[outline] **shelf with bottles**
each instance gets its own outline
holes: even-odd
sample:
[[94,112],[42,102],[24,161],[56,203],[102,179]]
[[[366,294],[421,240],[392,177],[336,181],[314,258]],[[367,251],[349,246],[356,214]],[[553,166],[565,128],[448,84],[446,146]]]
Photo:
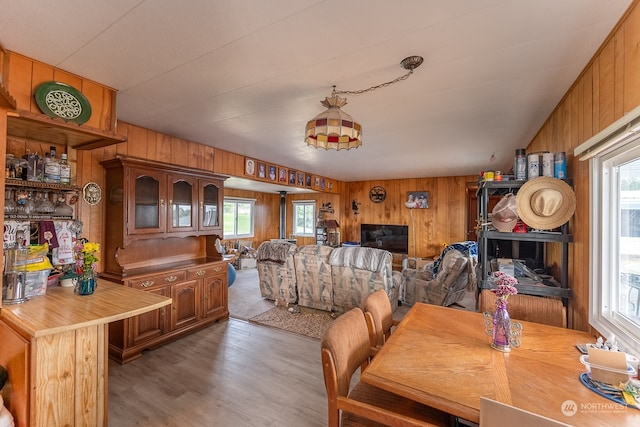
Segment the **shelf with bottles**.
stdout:
[[50,146],[49,151],[41,153],[30,151],[28,148],[25,155],[18,157],[11,153],[6,153],[5,174],[5,178],[33,182],[43,182],[51,184],[58,184],[69,185],[71,182],[71,166],[68,161],[66,152],[58,156],[56,146]]

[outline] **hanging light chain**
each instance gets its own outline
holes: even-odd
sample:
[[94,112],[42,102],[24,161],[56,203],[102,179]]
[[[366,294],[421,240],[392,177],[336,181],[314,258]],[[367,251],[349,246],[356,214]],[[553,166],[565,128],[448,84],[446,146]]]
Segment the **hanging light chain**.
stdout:
[[332,95],[341,95],[339,94],[356,95],[365,93],[381,88],[386,87],[401,81],[406,80],[413,72],[413,68],[405,74],[391,81],[386,82],[381,84],[370,87],[366,89],[351,91],[335,91],[335,85],[333,90]]

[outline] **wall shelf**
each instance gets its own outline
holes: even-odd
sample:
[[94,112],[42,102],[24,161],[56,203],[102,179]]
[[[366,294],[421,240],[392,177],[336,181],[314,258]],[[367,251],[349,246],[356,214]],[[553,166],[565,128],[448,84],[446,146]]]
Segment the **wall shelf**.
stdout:
[[[72,193],[76,195],[76,199],[79,201],[82,188],[72,185],[34,181],[28,181],[19,179],[5,178],[5,189],[15,191],[22,190],[34,193],[53,193],[58,194],[65,193],[67,194]],[[69,206],[73,209],[71,214],[56,214],[55,212],[47,213],[37,212],[26,214],[23,212],[4,212],[4,220],[29,221],[34,222],[48,220],[75,220],[77,217],[77,207],[78,203]]]
[[78,125],[74,123],[65,122],[61,119],[54,119],[44,115],[21,110],[7,111],[7,136],[37,140],[52,144],[63,145],[79,150],[90,150],[128,141],[127,137],[84,125]]
[[5,186],[10,187],[18,187],[31,189],[36,190],[48,191],[67,192],[80,192],[81,188],[77,186],[67,184],[51,183],[39,181],[30,181],[19,179],[5,178]]

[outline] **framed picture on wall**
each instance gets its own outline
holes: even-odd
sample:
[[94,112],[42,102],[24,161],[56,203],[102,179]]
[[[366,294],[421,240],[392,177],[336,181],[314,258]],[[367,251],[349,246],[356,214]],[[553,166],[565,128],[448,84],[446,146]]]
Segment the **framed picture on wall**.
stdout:
[[305,186],[309,188],[313,187],[312,186],[312,175],[310,174],[305,174]]
[[255,162],[253,159],[249,158],[245,158],[245,174],[248,175],[254,176],[255,174]]
[[405,206],[409,208],[414,208],[421,209],[428,208],[428,203],[429,199],[428,196],[428,192],[411,191],[407,193],[407,197],[405,202]]
[[257,164],[257,177],[265,180],[267,171],[266,172],[267,167],[265,163],[259,162]]
[[280,167],[279,170],[279,182],[283,183],[287,183],[287,169],[285,168]]
[[277,181],[278,176],[277,175],[277,167],[274,165],[269,165],[268,168],[268,179],[271,181]]
[[292,185],[295,185],[296,183],[296,171],[292,170],[290,170],[289,173],[289,179],[288,183]]
[[305,184],[305,176],[304,172],[297,172],[297,185],[300,186],[304,186]]
[[326,181],[324,177],[321,177],[320,180],[320,189],[324,190],[326,187]]

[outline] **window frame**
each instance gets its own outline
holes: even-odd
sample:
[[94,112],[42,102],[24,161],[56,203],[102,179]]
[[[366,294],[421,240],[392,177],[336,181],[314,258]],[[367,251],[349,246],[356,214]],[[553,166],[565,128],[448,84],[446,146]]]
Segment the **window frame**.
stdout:
[[589,160],[589,194],[590,230],[589,319],[589,324],[606,338],[614,334],[621,349],[633,353],[640,353],[640,329],[637,323],[629,319],[620,309],[620,209],[619,166],[640,158],[640,106],[587,141],[575,150],[576,156],[582,156],[579,160]]
[[[236,239],[253,238],[255,235],[255,204],[256,200],[247,198],[231,197],[223,197],[223,218],[224,216],[224,204],[231,203],[235,204],[233,225],[234,223],[234,234],[226,234],[223,228],[223,237],[225,240],[232,239]],[[250,204],[251,208],[250,219],[250,232],[247,234],[238,234],[238,211],[237,207],[238,203],[246,203]],[[227,221],[224,221],[225,226],[227,225]]]
[[[292,232],[295,237],[316,237],[316,224],[317,206],[317,202],[314,200],[296,200],[292,202],[293,207],[292,224]],[[313,223],[312,230],[308,233],[297,233],[296,229],[297,225],[296,218],[297,220],[297,208],[301,206],[313,206],[313,215],[312,213]]]

